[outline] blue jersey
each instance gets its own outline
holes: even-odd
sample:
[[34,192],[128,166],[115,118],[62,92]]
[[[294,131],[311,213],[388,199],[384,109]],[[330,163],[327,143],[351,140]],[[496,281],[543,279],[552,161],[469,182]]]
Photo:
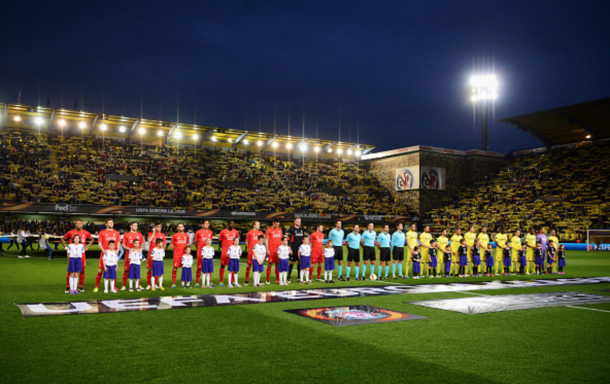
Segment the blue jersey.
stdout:
[[360,248],[360,244],[362,237],[359,233],[355,234],[352,232],[348,234],[346,239],[348,243],[348,247],[354,249],[358,249]]
[[333,246],[342,246],[343,241],[344,237],[344,232],[341,228],[341,230],[337,230],[336,227],[329,232],[329,240],[333,241]]
[[364,241],[364,246],[374,247],[375,243],[375,239],[377,238],[377,235],[375,231],[370,231],[370,233],[367,229],[361,236]]
[[406,242],[406,236],[404,232],[401,232],[397,231],[392,234],[391,241],[391,247],[392,249],[397,246],[400,247],[404,247]]
[[377,240],[379,243],[380,248],[389,248],[390,246],[391,239],[391,235],[388,233],[383,232],[378,235]]

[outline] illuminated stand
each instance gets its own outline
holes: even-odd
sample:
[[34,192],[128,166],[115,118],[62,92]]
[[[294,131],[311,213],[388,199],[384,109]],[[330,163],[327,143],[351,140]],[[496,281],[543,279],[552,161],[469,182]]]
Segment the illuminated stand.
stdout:
[[470,82],[472,89],[472,94],[471,99],[475,104],[478,103],[482,106],[482,143],[481,150],[488,150],[488,126],[489,104],[493,102],[497,97],[498,82],[495,74],[489,75],[476,75],[471,77]]

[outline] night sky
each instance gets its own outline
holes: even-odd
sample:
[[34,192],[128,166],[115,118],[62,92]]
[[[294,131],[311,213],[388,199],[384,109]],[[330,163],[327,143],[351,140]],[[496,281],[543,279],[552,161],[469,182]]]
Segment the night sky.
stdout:
[[[259,115],[263,131],[273,132],[274,114],[277,118],[277,134],[288,134],[302,136],[304,113],[306,137],[316,137],[316,120],[319,138],[338,140],[340,120],[342,140],[356,141],[359,124],[359,141],[385,150],[414,145],[429,145],[466,150],[480,147],[480,120],[474,121],[468,81],[474,67],[480,71],[494,69],[502,84],[495,106],[495,119],[610,96],[610,1],[486,1],[429,1],[407,2],[307,1],[123,2],[5,2],[1,14],[0,101],[15,103],[21,89],[21,102],[28,105],[46,105],[48,93],[52,107],[77,108],[86,111],[175,121],[178,113],[180,122],[259,130]],[[542,145],[536,139],[514,127],[495,121],[490,128],[490,149],[502,152]]]

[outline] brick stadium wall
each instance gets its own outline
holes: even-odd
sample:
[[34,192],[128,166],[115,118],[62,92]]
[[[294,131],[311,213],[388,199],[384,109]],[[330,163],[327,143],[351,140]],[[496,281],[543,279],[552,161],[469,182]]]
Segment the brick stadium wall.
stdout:
[[[507,163],[507,159],[477,155],[460,155],[422,151],[418,151],[395,156],[367,161],[367,165],[383,186],[387,188],[394,197],[406,202],[408,206],[422,214],[441,205],[444,198],[451,198],[460,187],[472,187],[477,182],[484,181],[488,176],[497,172]],[[418,190],[397,192],[395,186],[395,169],[398,168],[418,165],[446,168],[446,189],[437,191],[433,190]]]

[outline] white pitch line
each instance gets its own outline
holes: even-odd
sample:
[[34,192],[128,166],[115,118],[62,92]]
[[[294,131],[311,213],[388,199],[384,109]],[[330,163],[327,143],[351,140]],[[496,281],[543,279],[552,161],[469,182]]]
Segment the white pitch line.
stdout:
[[605,310],[590,308],[574,306],[567,306],[565,307],[571,308],[580,309],[596,311],[610,313],[610,311],[609,310]]
[[490,296],[490,295],[478,293],[468,292],[464,291],[460,291],[458,292],[454,292],[456,293],[460,293],[472,295],[479,296],[486,296],[484,297]]

